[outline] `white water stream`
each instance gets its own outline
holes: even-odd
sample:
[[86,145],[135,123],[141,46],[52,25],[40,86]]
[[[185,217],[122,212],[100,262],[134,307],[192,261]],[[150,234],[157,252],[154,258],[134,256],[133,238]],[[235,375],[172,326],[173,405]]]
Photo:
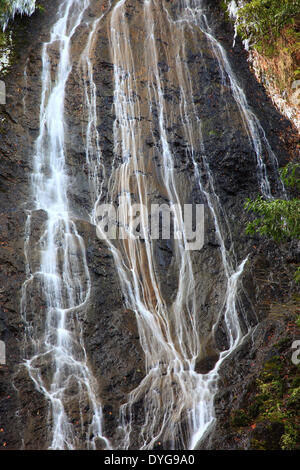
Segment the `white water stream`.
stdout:
[[[137,446],[142,449],[151,449],[160,441],[172,449],[195,449],[215,420],[214,403],[220,365],[241,343],[247,331],[242,332],[237,306],[239,287],[247,257],[237,262],[234,252],[226,249],[225,239],[231,238],[226,216],[215,190],[214,177],[210,169],[202,136],[202,123],[194,106],[193,89],[185,48],[185,33],[196,39],[200,29],[220,67],[221,82],[229,81],[232,93],[256,160],[258,186],[265,197],[272,197],[266,165],[262,157],[266,152],[275,172],[277,161],[260,123],[248,104],[245,95],[229,63],[224,49],[214,36],[204,12],[201,0],[180,0],[174,19],[164,0],[143,0],[138,55],[132,44],[134,40],[126,12],[127,0],[111,2],[93,23],[80,59],[84,80],[84,98],[87,123],[85,149],[89,173],[91,204],[91,222],[96,223],[97,206],[101,198],[113,203],[122,195],[123,227],[129,224],[132,205],[139,203],[150,209],[153,189],[161,193],[166,200],[181,207],[186,202],[177,175],[169,135],[173,117],[177,115],[183,130],[194,179],[211,215],[219,245],[224,281],[224,299],[212,330],[213,335],[219,321],[223,318],[229,347],[221,353],[213,369],[206,374],[196,373],[196,362],[202,351],[197,295],[192,253],[185,249],[184,239],[173,240],[173,262],[177,272],[176,294],[172,300],[164,298],[157,272],[153,243],[146,235],[145,240],[106,240],[112,251],[126,307],[135,313],[141,344],[145,357],[146,375],[121,408],[117,446],[127,449]],[[28,331],[28,342],[33,345],[33,352],[26,362],[26,367],[37,388],[50,403],[51,449],[96,448],[98,438],[105,449],[111,446],[102,433],[102,411],[97,389],[97,381],[89,367],[80,322],[88,301],[91,287],[83,241],[70,214],[68,195],[69,184],[65,158],[67,129],[64,116],[66,86],[72,67],[70,44],[90,2],[86,0],[63,0],[60,5],[57,22],[53,26],[49,42],[44,44],[42,56],[42,85],[40,115],[40,129],[33,157],[32,191],[35,204],[27,219],[25,251],[28,262],[27,271],[28,277],[23,287],[22,308]],[[106,176],[97,125],[97,92],[92,59],[99,25],[107,15],[109,19],[109,36],[113,66],[115,120],[114,125],[114,160],[110,176]],[[180,91],[178,110],[171,110],[166,100],[159,65],[158,36],[168,36],[170,64],[174,80]],[[38,242],[40,258],[34,270],[30,265],[31,222],[37,210],[46,214],[46,223]],[[29,294],[31,283],[38,284],[45,307],[44,331],[34,325],[38,313]],[[177,209],[174,218],[175,228],[183,233],[183,213]],[[137,405],[141,410],[143,423],[137,432],[134,416]],[[155,144],[154,149],[146,151],[144,135],[151,135]],[[54,74],[51,65],[53,48],[60,56]],[[44,363],[50,363],[52,372],[44,375],[42,369]],[[71,417],[78,414],[80,426],[76,427]],[[108,192],[103,196],[103,185],[108,177]],[[142,226],[147,227],[146,214],[141,213]],[[201,149],[201,166],[194,156]],[[142,73],[146,84],[141,90],[140,79]],[[89,410],[87,423],[84,409],[88,404]],[[157,167],[154,158],[157,148],[159,157]],[[203,182],[203,170],[207,183]]]
[[[30,222],[36,211],[44,211],[46,218],[45,228],[37,243],[40,258],[36,270],[29,269],[30,276],[23,287],[22,305],[24,318],[28,325],[29,339],[34,345],[33,354],[26,362],[27,369],[38,390],[45,395],[50,404],[50,416],[52,440],[50,449],[96,448],[97,439],[108,448],[110,443],[102,436],[102,410],[97,391],[97,382],[90,370],[82,337],[81,320],[90,294],[90,279],[86,259],[84,242],[78,233],[74,222],[70,216],[68,197],[69,184],[65,161],[65,141],[66,125],[64,117],[65,88],[72,66],[70,51],[70,44],[73,36],[81,22],[84,13],[89,4],[89,0],[66,0],[61,3],[58,14],[58,20],[53,26],[49,42],[44,44],[42,55],[42,90],[40,112],[40,129],[33,157],[32,189],[34,201],[34,208],[29,215],[26,232],[30,232]],[[44,331],[36,330],[34,323],[37,319],[39,312],[28,311],[34,307],[26,294],[32,282],[38,285],[42,293],[45,308]],[[59,56],[55,77],[51,72],[51,52],[56,45]],[[41,364],[48,364],[50,371],[45,377],[41,369]],[[34,321],[28,323],[27,318],[29,312]],[[77,415],[78,423],[73,417]],[[24,250],[28,250],[28,242]],[[27,260],[31,256],[27,252]]]

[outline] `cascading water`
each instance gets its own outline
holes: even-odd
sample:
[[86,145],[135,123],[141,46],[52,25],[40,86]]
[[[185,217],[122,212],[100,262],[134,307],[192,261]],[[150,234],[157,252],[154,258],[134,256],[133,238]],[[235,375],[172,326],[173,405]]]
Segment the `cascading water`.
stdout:
[[[193,116],[188,104],[193,102],[192,90],[187,87],[188,72],[183,69],[180,45],[175,53],[177,80],[180,86],[182,105],[182,124],[186,131],[186,136],[200,191],[205,197],[212,215],[220,245],[222,261],[227,287],[222,314],[226,323],[229,346],[220,356],[213,370],[205,375],[195,373],[196,359],[201,349],[197,327],[197,308],[191,256],[179,240],[174,248],[178,273],[177,295],[171,306],[166,306],[156,276],[151,246],[147,240],[144,245],[126,240],[126,245],[117,250],[112,248],[128,305],[136,314],[141,340],[146,359],[146,376],[142,382],[130,395],[128,403],[121,410],[126,449],[131,446],[131,441],[133,406],[144,400],[145,418],[140,445],[142,449],[152,448],[160,440],[172,448],[188,446],[194,449],[214,418],[213,398],[215,394],[219,368],[223,361],[240,343],[243,337],[236,306],[238,285],[247,257],[234,268],[225,246],[220,220],[221,208],[214,190],[213,178],[205,157],[205,150],[202,145],[203,162],[209,182],[209,192],[204,189],[196,162],[193,157],[194,143],[201,140],[201,123],[192,106]],[[172,152],[168,143],[169,114],[158,67],[159,60],[157,51],[153,13],[156,9],[156,18],[165,13],[164,26],[169,34],[169,43],[173,48],[184,43],[184,28],[200,27],[206,36],[219,63],[223,82],[227,78],[257,159],[257,175],[262,194],[271,198],[270,185],[262,158],[264,145],[275,168],[278,162],[269,145],[259,121],[249,108],[243,91],[238,84],[229,64],[224,50],[214,37],[208,25],[201,2],[182,2],[180,16],[172,22],[167,10],[154,0],[144,0],[145,66],[148,73],[147,81],[149,114],[155,109],[157,113],[159,139],[157,143],[161,154],[161,179],[164,185],[164,194],[171,203],[183,203],[179,196]],[[131,39],[125,13],[126,1],[122,0],[116,4],[111,17],[111,37],[115,84],[115,154],[121,154],[123,163],[117,167],[111,178],[118,188],[110,190],[108,200],[112,201],[115,194],[126,194],[126,213],[135,201],[150,205],[150,193],[145,176],[151,164],[150,156],[143,153],[142,137],[143,133],[141,105],[137,97],[141,92],[138,87],[136,66],[131,45]],[[182,214],[176,214],[174,224],[182,230]],[[150,289],[147,284],[150,277]]]
[[[85,154],[88,171],[91,204],[90,219],[96,225],[98,206],[103,202],[117,204],[122,210],[122,219],[118,228],[120,237],[113,241],[102,233],[113,255],[126,307],[135,313],[141,345],[145,356],[146,374],[121,407],[119,429],[113,446],[120,448],[152,449],[160,443],[168,449],[195,449],[215,420],[214,403],[220,368],[225,359],[239,346],[251,328],[246,319],[241,317],[237,310],[240,282],[248,257],[237,260],[225,210],[221,206],[202,133],[203,123],[194,101],[194,88],[185,47],[186,34],[196,45],[199,34],[203,35],[219,67],[221,86],[228,84],[256,162],[258,186],[265,197],[272,197],[272,189],[263,155],[267,156],[269,163],[276,173],[277,161],[259,121],[248,105],[245,94],[233,72],[223,48],[214,35],[204,11],[202,0],[180,0],[173,9],[167,1],[145,0],[137,6],[140,24],[135,35],[131,32],[126,0],[117,0],[103,4],[102,14],[93,21],[79,61],[84,83],[83,97],[87,123],[85,135]],[[90,295],[90,280],[83,241],[78,233],[69,208],[65,147],[66,125],[64,119],[65,90],[72,66],[70,44],[90,1],[66,0],[60,6],[58,20],[53,27],[50,40],[43,48],[43,63],[39,137],[36,142],[32,180],[34,206],[27,219],[25,251],[27,262],[27,279],[23,287],[22,308],[27,325],[28,348],[31,352],[26,367],[37,388],[51,404],[52,449],[96,448],[98,438],[102,447],[109,448],[110,444],[102,432],[102,411],[97,392],[97,381],[89,369],[80,322]],[[157,242],[150,239],[147,233],[147,213],[142,210],[140,217],[142,240],[130,238],[132,212],[136,203],[150,210],[151,204],[163,201],[177,208],[173,213],[174,232],[184,233],[182,208],[188,197],[187,179],[183,183],[178,174],[171,142],[174,121],[181,127],[194,185],[208,209],[218,243],[224,298],[212,321],[210,340],[214,344],[214,335],[221,321],[225,325],[228,346],[218,356],[214,366],[206,373],[197,373],[197,361],[205,352],[204,332],[199,321],[199,281],[195,273],[196,254],[186,249],[184,237],[172,240],[172,265],[175,281],[175,292],[170,299],[165,294],[156,259]],[[96,47],[98,29],[104,17],[108,18],[114,89],[114,157],[109,174],[105,170],[99,135],[97,109],[97,87],[94,75],[93,52]],[[46,215],[45,227],[37,243],[41,254],[38,263],[32,261],[30,255],[32,221],[37,213]],[[38,284],[45,309],[43,329],[37,319],[36,306],[31,302],[30,289],[32,284]],[[179,91],[175,105],[168,102],[160,67],[165,62],[170,81]],[[54,81],[51,52],[57,49],[60,54]],[[71,418],[80,415],[80,426],[76,427]],[[43,363],[49,364],[50,372],[44,373]]]
[[[33,345],[31,357],[25,363],[30,376],[38,389],[50,403],[50,421],[52,426],[51,449],[96,448],[98,444],[109,448],[109,443],[102,435],[102,410],[97,394],[97,383],[89,368],[80,325],[90,290],[90,279],[86,261],[84,244],[70,215],[68,199],[68,179],[65,161],[65,137],[66,125],[64,119],[65,88],[72,66],[70,55],[70,46],[71,40],[82,19],[89,2],[80,0],[65,0],[59,8],[58,20],[52,28],[50,41],[43,46],[42,61],[42,91],[40,111],[40,132],[36,142],[33,160],[32,190],[34,201],[34,207],[29,216],[26,227],[27,241],[25,248],[29,276],[23,287],[22,308],[27,327],[29,343]],[[36,211],[44,211],[46,218],[44,229],[37,243],[40,256],[36,268],[32,265],[28,248],[30,241],[30,225]],[[32,283],[39,286],[44,310],[44,324],[42,328],[36,327],[38,314],[31,302],[30,289]],[[59,58],[56,75],[52,77],[51,64],[51,50],[58,48]],[[46,363],[49,370],[45,373],[41,366]],[[74,415],[78,420],[75,424]]]
[[99,134],[97,128],[97,88],[94,81],[93,70],[93,64],[91,58],[92,53],[97,36],[97,29],[106,12],[93,22],[92,28],[88,36],[87,44],[82,53],[80,59],[84,84],[84,101],[88,114],[85,144],[85,148],[86,162],[88,170],[90,191],[90,195],[92,210],[90,215],[92,223],[96,224],[95,213],[95,207],[97,202],[101,196],[102,192],[102,187],[105,177],[105,168],[101,160],[102,154],[99,141]]

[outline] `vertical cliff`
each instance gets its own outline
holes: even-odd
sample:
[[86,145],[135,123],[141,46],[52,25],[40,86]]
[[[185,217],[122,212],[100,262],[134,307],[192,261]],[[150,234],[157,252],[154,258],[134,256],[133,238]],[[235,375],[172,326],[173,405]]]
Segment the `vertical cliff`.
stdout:
[[263,84],[268,94],[281,113],[290,119],[298,129],[300,125],[299,116],[300,112],[299,89],[300,64],[299,49],[299,35],[300,9],[297,1],[289,0],[280,2],[272,1],[265,2],[263,1],[225,0],[221,3],[227,17],[234,24],[235,36],[239,36],[248,52],[248,59],[253,71],[259,82]]
[[[205,449],[279,448],[300,446],[297,423],[288,411],[299,406],[299,368],[291,363],[292,341],[300,337],[296,321],[299,298],[293,275],[300,253],[296,242],[281,244],[244,234],[248,217],[243,208],[246,197],[255,197],[261,190],[272,195],[282,194],[278,168],[297,158],[297,134],[293,124],[281,115],[249,69],[247,53],[238,38],[232,48],[233,29],[217,5],[208,1],[184,10],[180,1],[87,1],[81,21],[70,40],[71,69],[65,85],[64,114],[64,156],[68,180],[67,193],[70,223],[76,227],[76,239],[83,241],[90,285],[88,298],[69,331],[80,330],[80,346],[84,345],[85,363],[95,380],[93,385],[101,403],[103,433],[113,448],[188,448],[197,427],[206,427],[188,414],[197,402],[197,389],[191,376],[201,387],[223,354],[226,358],[212,377],[217,386],[207,389],[215,400],[207,435],[195,447]],[[0,366],[0,447],[4,449],[46,449],[52,445],[55,419],[50,397],[55,377],[55,357],[51,347],[43,354],[43,343],[48,307],[44,285],[38,277],[49,215],[34,203],[32,180],[38,137],[41,134],[42,70],[43,44],[50,43],[48,51],[53,90],[61,58],[58,42],[51,42],[50,33],[58,18],[61,1],[39,2],[43,6],[30,17],[16,17],[7,29],[11,34],[11,59],[5,81],[7,90],[7,105],[0,105],[0,155],[1,245],[0,244],[1,274],[0,284],[0,340],[6,341],[7,364]],[[102,202],[115,202],[121,191],[127,191],[135,202],[168,203],[177,195],[179,203],[205,204],[205,241],[202,250],[191,253],[185,266],[174,241],[157,240],[151,253],[156,285],[142,241],[136,249],[120,243],[115,246],[126,260],[127,253],[138,273],[143,308],[159,313],[168,342],[150,335],[135,297],[123,285],[134,284],[130,276],[133,269],[124,269],[108,242],[97,238],[95,222],[90,216],[96,199]],[[76,449],[91,446],[101,449],[108,445],[89,430],[94,411],[76,375],[66,384],[62,400]],[[230,351],[226,314],[233,309],[242,340]],[[275,392],[280,413],[265,414],[275,381],[281,389]],[[172,361],[188,350],[182,363],[186,376],[183,380]],[[172,157],[172,168],[162,159],[167,148]],[[58,265],[63,277],[64,253],[59,252]],[[174,350],[157,349],[174,339]],[[183,316],[186,330],[175,330]],[[230,282],[236,282],[231,306]],[[192,329],[189,322],[190,311],[196,317]],[[47,179],[50,171],[46,164],[41,170]],[[184,341],[179,345],[175,339],[179,331]],[[82,256],[78,247],[70,253],[74,256]],[[174,312],[169,324],[164,312]],[[172,169],[172,185],[165,168]],[[169,428],[161,425],[165,416]],[[81,264],[78,279],[84,276]],[[190,356],[194,354],[192,375]],[[158,297],[164,300],[158,309]]]

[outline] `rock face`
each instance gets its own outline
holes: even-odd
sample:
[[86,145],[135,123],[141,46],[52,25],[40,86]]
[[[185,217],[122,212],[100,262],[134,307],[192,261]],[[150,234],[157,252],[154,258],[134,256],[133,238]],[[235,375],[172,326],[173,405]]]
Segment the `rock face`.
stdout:
[[[219,220],[231,230],[224,229],[224,244],[237,264],[248,255],[237,300],[243,333],[251,328],[251,333],[222,365],[215,403],[216,425],[198,447],[212,449],[234,449],[251,448],[252,439],[260,439],[251,426],[232,427],[232,413],[248,406],[264,363],[277,353],[276,345],[283,335],[286,339],[285,348],[279,351],[287,360],[293,340],[300,338],[295,322],[293,271],[299,259],[298,247],[294,244],[278,247],[274,243],[246,236],[244,230],[247,217],[242,209],[246,197],[254,197],[259,191],[256,158],[228,80],[220,78],[220,68],[213,49],[202,30],[192,34],[187,27],[184,31],[184,53],[179,43],[174,48],[162,19],[169,15],[176,20],[180,1],[164,1],[161,6],[155,1],[156,40],[158,55],[156,59],[170,125],[167,131],[168,143],[173,153],[177,185],[180,189],[182,202],[205,203],[205,241],[203,249],[191,254],[196,284],[199,334],[203,347],[197,359],[196,372],[205,374],[213,368],[219,356],[228,346],[222,317],[217,324],[215,338],[210,333],[222,310],[226,289],[219,243],[214,222],[203,193],[199,189],[187,150],[188,145],[180,113],[181,97],[176,68],[176,47],[182,52],[189,74],[195,112],[201,121],[202,141],[195,142],[195,160],[199,165],[205,187],[209,191],[209,180],[203,160],[203,147],[213,177],[214,187],[222,213]],[[1,228],[0,339],[6,342],[7,364],[0,367],[0,447],[8,449],[47,449],[51,442],[51,416],[45,395],[39,392],[28,375],[24,362],[28,351],[26,324],[21,314],[22,289],[27,278],[24,245],[28,239],[31,266],[38,262],[37,242],[45,220],[44,211],[34,211],[30,231],[26,233],[27,211],[32,208],[30,181],[34,143],[39,133],[39,111],[41,95],[41,49],[56,18],[59,1],[44,2],[45,11],[36,13],[30,18],[18,18],[12,26],[15,58],[5,79],[7,88],[7,104],[0,107],[0,176]],[[84,84],[89,80],[80,60],[94,21],[103,14],[89,54],[93,65],[93,77],[96,87],[97,127],[105,174],[102,191],[104,201],[110,189],[109,178],[116,161],[121,158],[114,144],[114,80],[110,25],[112,9],[117,2],[91,0],[83,21],[72,41],[72,70],[67,84],[65,105],[67,166],[70,179],[69,197],[73,220],[84,241],[91,280],[91,293],[82,323],[83,337],[90,367],[96,377],[103,408],[103,434],[109,438],[115,447],[122,447],[118,433],[120,407],[145,376],[145,360],[135,313],[126,307],[112,255],[106,243],[97,238],[95,226],[90,223],[91,199],[85,152],[87,117],[85,106]],[[249,105],[259,119],[280,166],[295,158],[297,139],[294,128],[276,110],[249,70],[244,50],[239,44],[232,50],[232,30],[222,19],[214,2],[207,1],[207,18],[216,37],[227,53],[229,63],[244,91]],[[148,76],[140,52],[143,37],[144,6],[142,1],[126,0],[125,18],[129,28],[133,56],[136,62],[136,93],[140,108],[142,154],[149,155],[149,171],[148,186],[153,202],[165,202],[164,182],[160,182],[159,158],[162,150],[158,144],[160,110],[154,105],[150,112],[147,106]],[[175,299],[179,273],[174,264],[174,245],[162,239],[155,246],[155,260],[161,292],[169,305]],[[43,298],[37,286],[30,288],[30,302],[40,314],[36,322],[37,328],[43,329]],[[143,405],[135,403],[134,435],[132,439],[132,449],[140,446],[139,435]],[[271,161],[265,161],[273,193],[280,194],[277,172]],[[71,414],[75,429],[79,421],[75,405]],[[57,65],[57,50],[51,54],[53,73]],[[46,377],[53,365],[39,364]],[[285,429],[277,429],[277,446]],[[167,440],[154,446],[169,448]]]
[[[248,52],[248,60],[258,81],[262,83],[273,102],[280,111],[284,115],[299,129],[300,123],[300,111],[298,69],[300,56],[297,40],[297,32],[299,28],[299,8],[291,2],[289,14],[283,19],[285,12],[282,5],[276,3],[265,5],[249,1],[245,2],[238,0],[225,0],[223,4],[224,11],[227,7],[227,14],[229,21],[235,22],[235,31],[243,37],[245,46]],[[246,11],[251,12],[252,20],[248,17]],[[276,22],[280,16],[280,23]]]

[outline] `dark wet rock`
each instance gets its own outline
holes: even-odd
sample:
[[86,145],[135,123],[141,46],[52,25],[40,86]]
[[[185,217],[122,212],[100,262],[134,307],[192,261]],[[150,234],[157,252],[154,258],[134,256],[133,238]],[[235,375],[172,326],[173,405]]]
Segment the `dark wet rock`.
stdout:
[[[231,424],[231,412],[248,407],[251,397],[249,392],[272,348],[286,330],[288,321],[281,313],[273,314],[272,305],[277,301],[285,310],[285,303],[297,289],[291,278],[300,255],[298,247],[294,244],[280,245],[243,234],[247,216],[243,209],[245,199],[258,193],[255,159],[228,84],[220,85],[218,65],[203,35],[199,33],[196,46],[187,34],[187,61],[191,73],[195,107],[203,122],[203,141],[221,205],[227,215],[238,263],[249,253],[239,297],[239,309],[243,331],[253,326],[253,331],[234,354],[226,360],[220,371],[219,391],[216,397],[216,424],[212,432],[201,444],[202,448],[219,449],[250,448],[252,438],[259,440],[265,431],[263,425],[257,427],[253,437],[251,427],[240,435]],[[0,286],[0,340],[5,341],[7,349],[7,364],[0,367],[0,429],[0,447],[11,449],[43,449],[48,447],[51,437],[51,421],[48,404],[41,393],[37,391],[24,366],[25,324],[20,312],[21,289],[26,277],[25,269],[24,238],[27,210],[32,208],[30,181],[34,143],[39,131],[41,44],[49,38],[50,25],[55,21],[58,2],[45,2],[45,13],[37,12],[31,19],[19,18],[14,25],[16,59],[6,80],[8,95],[7,106],[0,106],[0,199],[1,203]],[[72,45],[74,65],[67,87],[66,118],[69,132],[67,142],[67,164],[71,182],[69,190],[72,211],[78,232],[84,240],[92,287],[88,306],[81,320],[88,359],[97,381],[103,403],[104,433],[117,442],[120,405],[125,403],[128,395],[141,381],[145,374],[145,363],[134,312],[125,308],[112,256],[105,243],[97,238],[95,228],[89,221],[90,201],[84,139],[86,117],[82,110],[84,95],[79,60],[87,34],[87,28],[80,28]],[[229,347],[221,317],[214,340],[209,333],[223,307],[225,291],[219,246],[213,222],[206,204],[205,215],[205,243],[202,250],[192,254],[203,346],[202,356],[198,358],[196,370],[204,374],[213,368],[220,352]],[[222,19],[214,2],[207,2],[210,6],[209,14],[215,29],[245,90],[251,106],[263,124],[266,134],[282,165],[292,157],[296,147],[295,130],[275,109],[251,73],[241,43],[232,51],[232,30]],[[108,23],[106,19],[99,31],[93,59],[97,98],[98,129],[105,173],[110,174],[114,157],[113,140],[113,68],[107,36]],[[178,182],[185,200],[197,203],[205,203],[195,180],[179,116],[174,116],[173,128],[168,129],[168,139],[174,156]],[[170,304],[176,293],[178,278],[173,262],[172,242],[158,241],[154,250],[162,292]],[[170,110],[178,105],[180,94],[172,79],[172,72],[161,46],[159,50],[158,66],[164,85],[163,93]],[[45,220],[44,212],[36,211],[32,213],[29,265],[33,271],[39,258],[38,243]],[[162,150],[157,144],[158,127],[157,122],[158,110],[153,107],[153,134],[145,133],[142,147],[156,163]],[[142,10],[142,2],[127,2],[127,17],[131,25],[135,50],[139,47],[139,16]],[[43,298],[33,282],[27,301],[41,312],[37,328],[43,328]],[[136,431],[134,439],[138,443],[138,428],[143,422],[142,402],[134,404]],[[165,202],[165,193],[159,191],[154,179],[148,176],[154,202]],[[266,444],[267,448],[277,448],[283,427],[277,424],[272,430],[273,440]],[[207,189],[208,183],[202,163],[202,152],[199,145],[194,159],[199,163]],[[99,15],[100,3],[93,0],[86,19]],[[141,76],[139,86],[141,105],[146,95],[145,77]],[[27,63],[27,83],[22,74]],[[227,236],[225,243],[229,251],[231,242]],[[53,50],[53,60],[55,66],[57,52]],[[103,199],[108,189],[104,184]],[[150,116],[141,116],[146,123]],[[48,366],[45,360],[45,376]]]

